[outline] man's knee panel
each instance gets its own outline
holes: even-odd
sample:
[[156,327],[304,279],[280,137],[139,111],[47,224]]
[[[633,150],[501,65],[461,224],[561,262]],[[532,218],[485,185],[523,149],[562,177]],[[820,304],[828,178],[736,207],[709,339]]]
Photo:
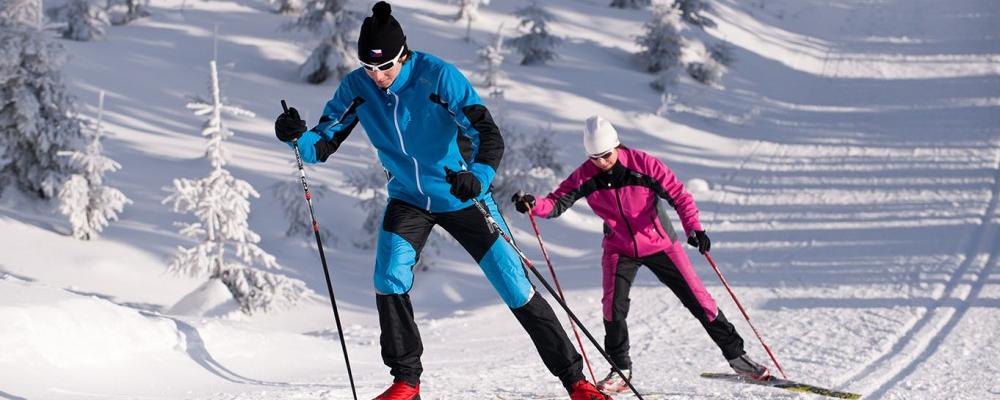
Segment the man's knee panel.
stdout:
[[378,240],[374,273],[374,286],[378,294],[402,294],[409,291],[413,283],[413,274],[412,269],[417,260],[417,252],[409,242],[400,236],[391,232],[381,231]]
[[528,303],[534,291],[532,286],[526,275],[519,256],[503,239],[497,239],[479,262],[481,268],[492,285],[507,305],[514,310]]

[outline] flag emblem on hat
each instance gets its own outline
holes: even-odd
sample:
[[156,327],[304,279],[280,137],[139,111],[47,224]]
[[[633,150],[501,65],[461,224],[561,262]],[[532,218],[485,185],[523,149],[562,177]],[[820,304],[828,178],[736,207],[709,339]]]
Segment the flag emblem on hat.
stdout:
[[371,49],[370,52],[371,57],[377,58],[381,57],[383,53],[381,49]]

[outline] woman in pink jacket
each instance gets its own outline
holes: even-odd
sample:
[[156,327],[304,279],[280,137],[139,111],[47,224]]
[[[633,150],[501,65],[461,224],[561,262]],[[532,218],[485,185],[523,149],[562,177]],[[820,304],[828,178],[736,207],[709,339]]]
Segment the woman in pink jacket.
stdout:
[[[592,209],[604,222],[604,232],[602,265],[603,275],[603,309],[605,332],[605,347],[616,366],[631,379],[628,332],[626,321],[630,300],[628,294],[639,267],[645,264],[662,283],[669,287],[691,313],[703,326],[736,372],[754,379],[762,379],[769,375],[767,368],[751,360],[745,353],[742,339],[725,317],[695,272],[669,219],[663,202],[677,210],[688,243],[704,253],[710,250],[710,241],[698,219],[699,211],[692,196],[664,163],[649,154],[621,145],[615,128],[601,117],[595,116],[587,119],[583,137],[589,159],[579,167],[551,193],[537,201],[531,194],[516,194],[513,199],[517,211],[545,218],[556,218],[581,198],[585,198]],[[610,374],[597,385],[605,393],[627,391],[627,386],[616,373]]]

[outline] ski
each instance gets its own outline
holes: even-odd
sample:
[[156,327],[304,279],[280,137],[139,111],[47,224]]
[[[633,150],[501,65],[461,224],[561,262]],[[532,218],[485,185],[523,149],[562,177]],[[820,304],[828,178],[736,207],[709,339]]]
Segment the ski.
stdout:
[[[523,400],[527,399],[534,400],[564,400],[568,397],[567,395],[553,396],[536,397],[528,395],[505,393],[504,395],[498,394],[494,395],[496,400]],[[651,400],[665,400],[671,397],[682,395],[679,393],[655,392],[644,392],[642,394],[643,398]],[[634,398],[633,394],[629,392],[623,392],[621,393],[616,393],[611,395],[617,399],[620,396],[630,398]]]
[[862,395],[854,393],[838,391],[778,378],[772,376],[764,380],[756,380],[732,373],[706,373],[701,374],[702,378],[714,379],[779,388],[795,392],[815,394],[834,398],[847,399],[860,399]]

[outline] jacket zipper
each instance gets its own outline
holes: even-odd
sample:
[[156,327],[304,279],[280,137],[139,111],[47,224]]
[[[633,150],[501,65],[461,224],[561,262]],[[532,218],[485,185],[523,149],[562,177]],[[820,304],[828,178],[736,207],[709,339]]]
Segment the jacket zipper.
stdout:
[[398,111],[399,97],[389,89],[386,89],[386,93],[394,97],[393,111],[394,123],[402,151],[406,156],[410,157],[413,162],[415,171],[415,176],[414,176],[418,192],[427,199],[426,210],[430,212],[431,201],[430,197],[425,194],[420,183],[419,170],[419,166],[417,160],[406,151],[398,120]]
[[656,216],[654,216],[650,218],[655,231],[662,238],[660,239],[664,239],[666,238],[665,236],[660,230],[657,226],[656,221]]
[[619,193],[619,188],[615,188],[615,193],[618,207],[621,215],[624,221],[629,232],[629,235],[632,241],[633,246],[634,250],[634,257],[639,258],[638,254],[637,243],[635,239],[635,235],[627,218],[624,212]]

